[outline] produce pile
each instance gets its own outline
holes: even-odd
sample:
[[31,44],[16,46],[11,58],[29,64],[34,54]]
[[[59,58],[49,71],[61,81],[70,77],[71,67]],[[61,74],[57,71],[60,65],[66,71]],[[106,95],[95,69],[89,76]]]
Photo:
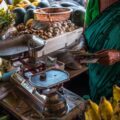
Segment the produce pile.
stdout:
[[[6,1],[8,5],[8,11],[5,11],[3,16],[3,12],[4,11],[0,10],[0,32],[1,36],[5,34],[1,34],[1,32],[5,33],[6,30],[10,28],[12,23],[14,23],[14,25],[17,29],[19,33],[18,35],[21,34],[25,34],[29,33],[30,34],[34,34],[39,36],[44,39],[48,39],[54,37],[63,33],[72,31],[78,28],[78,26],[83,26],[84,20],[84,15],[85,11],[84,7],[77,6],[76,4],[68,2],[63,2],[59,4],[51,4],[45,0],[6,0]],[[36,29],[32,27],[31,26],[31,21],[34,20],[34,10],[37,9],[45,8],[46,7],[68,7],[72,9],[73,9],[73,11],[71,15],[70,20],[62,22],[57,22],[49,25],[43,29]],[[9,37],[9,32],[8,35]]]
[[37,35],[46,40],[53,37],[60,35],[66,32],[70,32],[78,28],[78,26],[76,26],[73,22],[72,24],[71,20],[63,21],[59,22],[55,22],[50,24],[46,26],[45,24],[45,26],[43,25],[44,27],[39,29],[37,29],[37,27],[39,28],[39,26],[42,26],[40,23],[35,21],[31,19],[31,20],[28,21],[26,25],[22,24],[21,24],[16,27],[17,29],[17,31],[18,35],[23,34],[32,34]]
[[29,5],[32,5],[37,6],[39,4],[40,0],[4,0],[8,3],[6,4],[10,4],[7,6],[12,9],[16,8],[17,7],[25,8],[26,7]]
[[14,19],[13,20],[14,16],[14,15],[9,13],[9,11],[5,11],[4,9],[0,9],[0,33],[1,33],[7,30],[9,26],[13,23]]
[[29,0],[31,1],[27,0],[12,0],[14,1],[13,4],[9,5],[8,6],[9,10],[13,12],[14,13],[16,17],[15,18],[15,26],[17,26],[19,24],[24,23],[24,24],[30,19],[34,19],[34,11],[35,9],[39,9],[49,7],[68,7],[74,10],[73,11],[73,12],[70,19],[76,24],[80,26],[83,26],[84,20],[85,8],[82,6],[77,6],[76,4],[68,2],[63,2],[60,4],[50,4],[50,3],[43,0]]
[[101,98],[99,106],[95,103],[90,100],[87,101],[87,103],[85,113],[85,120],[120,120],[120,86],[119,88],[116,84],[114,87],[113,85],[113,96],[109,102],[105,97],[103,97]]

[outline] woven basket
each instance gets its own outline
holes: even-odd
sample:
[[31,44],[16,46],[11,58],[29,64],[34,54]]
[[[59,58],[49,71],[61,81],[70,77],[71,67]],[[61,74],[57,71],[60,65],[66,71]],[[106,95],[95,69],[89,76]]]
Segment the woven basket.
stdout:
[[64,21],[69,19],[70,17],[70,15],[72,11],[70,8],[44,8],[42,9],[38,9],[34,11],[35,19],[40,21],[43,22],[51,22]]

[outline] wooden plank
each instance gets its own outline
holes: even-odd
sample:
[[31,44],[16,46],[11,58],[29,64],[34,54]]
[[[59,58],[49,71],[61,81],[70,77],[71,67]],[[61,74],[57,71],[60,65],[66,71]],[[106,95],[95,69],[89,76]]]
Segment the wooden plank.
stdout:
[[31,102],[30,105],[28,100],[27,103],[24,97],[25,96],[21,94],[23,93],[17,91],[16,89],[15,91],[6,96],[5,98],[0,101],[0,105],[4,108],[15,117],[19,120],[33,120],[42,119],[42,115],[38,114],[32,107]]
[[64,69],[69,72],[70,76],[70,80],[71,79],[79,75],[88,70],[89,69],[85,66],[82,66],[81,69],[77,70]]

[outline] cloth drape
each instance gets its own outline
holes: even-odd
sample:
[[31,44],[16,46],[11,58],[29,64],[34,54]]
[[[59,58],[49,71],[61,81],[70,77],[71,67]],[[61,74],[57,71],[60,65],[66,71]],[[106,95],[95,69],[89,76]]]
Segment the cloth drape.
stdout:
[[114,3],[118,1],[119,0],[88,0],[87,2],[87,6],[85,18],[85,27],[89,26],[92,21],[98,16],[99,16],[101,12]]
[[99,3],[99,0],[88,0],[87,3],[86,13],[85,18],[85,27],[89,26],[89,24],[100,14],[99,5],[100,7]]
[[[85,37],[88,45],[88,50],[93,53],[104,49],[113,49],[120,50],[120,1],[118,1],[105,10],[101,15],[94,20],[84,32]],[[99,101],[101,96],[105,96],[109,98],[112,94],[112,88],[114,84],[119,84],[120,82],[120,63],[118,63],[110,66],[106,66],[98,64],[89,64],[89,75],[90,81],[89,79],[90,89],[91,93],[90,94],[92,100],[96,102],[98,102]]]

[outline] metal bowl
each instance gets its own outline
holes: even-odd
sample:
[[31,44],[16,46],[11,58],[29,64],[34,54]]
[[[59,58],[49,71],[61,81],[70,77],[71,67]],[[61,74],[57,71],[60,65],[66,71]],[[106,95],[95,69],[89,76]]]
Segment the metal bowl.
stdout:
[[43,22],[51,22],[64,21],[69,19],[70,17],[70,15],[72,11],[72,9],[68,8],[41,8],[43,9],[38,9],[34,10],[35,19],[40,21]]

